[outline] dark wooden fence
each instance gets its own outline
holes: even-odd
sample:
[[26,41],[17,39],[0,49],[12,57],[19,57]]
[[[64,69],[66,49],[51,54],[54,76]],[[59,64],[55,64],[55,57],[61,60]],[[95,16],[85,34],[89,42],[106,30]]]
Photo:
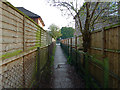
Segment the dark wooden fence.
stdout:
[[[120,89],[120,69],[119,71],[120,65],[120,24],[117,24],[117,25],[110,27],[106,27],[103,29],[93,32],[92,31],[91,38],[91,48],[89,50],[89,56],[90,54],[93,58],[97,59],[94,63],[94,60],[90,61],[88,65],[89,69],[90,72],[89,72],[94,78],[95,79],[102,85],[100,86],[104,86],[105,79],[104,76],[107,78],[108,78],[109,82],[108,83],[108,87],[113,88],[117,88],[119,87]],[[61,42],[65,45],[73,47],[71,48],[76,48],[76,50],[82,51],[82,41],[83,43],[82,38],[82,36],[78,36],[80,37],[67,38],[69,39],[61,40]],[[106,67],[107,65],[107,61],[108,63],[108,68],[107,66],[106,69],[109,68],[109,74],[105,76],[104,70],[105,70],[102,65],[106,64]],[[80,60],[81,64],[83,63],[83,59]],[[72,55],[74,54],[70,55],[68,56],[74,56]],[[83,58],[82,56],[84,55],[81,55],[81,58]]]

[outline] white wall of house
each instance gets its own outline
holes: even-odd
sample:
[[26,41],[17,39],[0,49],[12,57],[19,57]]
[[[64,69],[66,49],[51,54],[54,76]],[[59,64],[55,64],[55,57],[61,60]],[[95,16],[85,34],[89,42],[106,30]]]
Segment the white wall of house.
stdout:
[[39,25],[43,28],[44,27],[38,18],[38,25]]

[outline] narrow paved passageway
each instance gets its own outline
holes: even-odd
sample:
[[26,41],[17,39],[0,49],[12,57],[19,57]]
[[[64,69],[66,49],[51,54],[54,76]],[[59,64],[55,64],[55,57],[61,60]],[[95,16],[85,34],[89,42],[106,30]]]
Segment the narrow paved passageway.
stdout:
[[56,48],[54,60],[53,74],[52,79],[52,88],[84,88],[84,83],[81,77],[78,76],[75,71],[73,67],[68,64],[67,65],[67,61],[66,57],[65,57],[63,52],[59,44],[58,46],[57,44]]

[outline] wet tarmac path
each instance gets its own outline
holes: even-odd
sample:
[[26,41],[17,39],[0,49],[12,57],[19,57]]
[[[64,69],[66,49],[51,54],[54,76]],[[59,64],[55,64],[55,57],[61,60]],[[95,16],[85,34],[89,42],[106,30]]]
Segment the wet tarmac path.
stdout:
[[60,46],[61,45],[56,45],[56,48],[54,60],[53,73],[51,80],[52,86],[51,84],[51,88],[83,88],[85,87],[84,82],[84,81],[81,77],[77,75],[75,70],[74,67],[68,64],[67,61],[66,57],[65,57],[63,52]]

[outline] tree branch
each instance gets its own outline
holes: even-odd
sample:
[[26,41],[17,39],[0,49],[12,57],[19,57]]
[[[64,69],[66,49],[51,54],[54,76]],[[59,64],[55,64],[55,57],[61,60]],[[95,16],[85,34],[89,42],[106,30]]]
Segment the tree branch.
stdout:
[[79,25],[78,25],[80,29],[80,31],[83,35],[82,25],[79,14],[77,12],[77,14]]
[[102,9],[98,15],[92,20],[90,21],[92,21],[91,24],[92,22],[91,26],[95,25],[94,24],[94,23],[102,13],[102,11],[103,13],[105,9],[106,8]]
[[100,2],[97,2],[94,9],[93,10],[92,15],[91,13],[90,20],[91,20],[94,14],[97,7],[99,3]]
[[87,2],[86,5],[86,10],[87,10],[85,23],[85,28],[84,26],[85,31],[88,31],[89,30],[90,20],[90,16],[89,11],[90,3]]

